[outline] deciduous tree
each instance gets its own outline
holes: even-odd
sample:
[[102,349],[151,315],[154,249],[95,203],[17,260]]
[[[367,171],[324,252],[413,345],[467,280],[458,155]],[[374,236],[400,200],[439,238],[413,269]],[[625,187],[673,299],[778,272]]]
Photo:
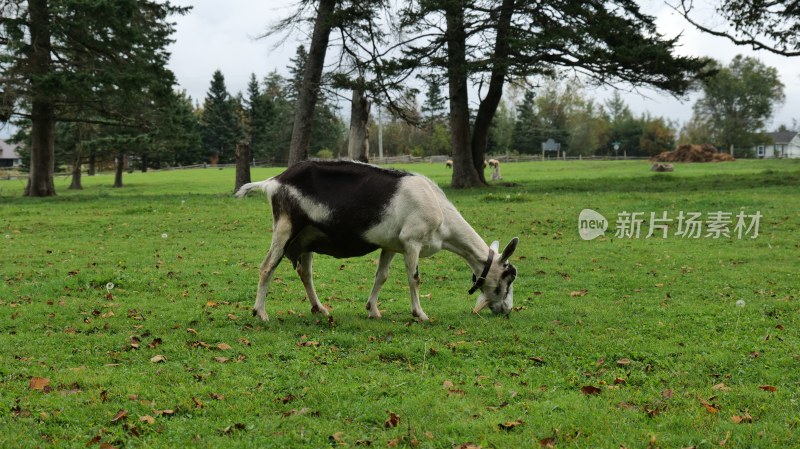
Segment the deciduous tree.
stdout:
[[702,86],[704,96],[694,104],[694,114],[697,120],[708,124],[712,133],[712,142],[718,147],[726,150],[732,147],[748,147],[752,145],[752,139],[755,134],[763,130],[767,119],[771,117],[777,105],[784,100],[784,87],[775,68],[767,66],[755,58],[737,55],[727,67],[719,67],[715,75],[704,80]]

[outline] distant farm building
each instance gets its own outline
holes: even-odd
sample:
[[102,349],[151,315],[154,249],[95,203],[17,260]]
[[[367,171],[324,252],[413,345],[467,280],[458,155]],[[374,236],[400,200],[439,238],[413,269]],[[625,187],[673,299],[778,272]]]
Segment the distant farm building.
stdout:
[[9,168],[16,168],[22,166],[22,159],[17,150],[18,150],[19,146],[0,139],[0,168],[8,169]]
[[765,133],[765,137],[763,142],[756,145],[754,148],[755,153],[758,158],[800,158],[800,133],[793,131],[778,131],[776,132]]

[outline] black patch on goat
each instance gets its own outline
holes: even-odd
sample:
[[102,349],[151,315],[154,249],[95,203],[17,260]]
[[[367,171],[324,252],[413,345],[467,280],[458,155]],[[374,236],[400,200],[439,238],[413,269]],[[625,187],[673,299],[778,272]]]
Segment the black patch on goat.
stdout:
[[331,212],[329,220],[324,223],[314,221],[295,203],[295,199],[283,188],[279,188],[272,199],[273,215],[276,221],[280,215],[288,215],[292,224],[292,234],[284,251],[286,255],[296,266],[300,253],[313,252],[340,258],[363,256],[379,248],[361,237],[367,230],[380,222],[391,200],[397,192],[401,179],[412,174],[403,171],[383,169],[369,165],[342,161],[330,162],[312,162],[308,161],[294,165],[275,178],[281,185],[290,186],[296,189],[305,197],[327,207]]

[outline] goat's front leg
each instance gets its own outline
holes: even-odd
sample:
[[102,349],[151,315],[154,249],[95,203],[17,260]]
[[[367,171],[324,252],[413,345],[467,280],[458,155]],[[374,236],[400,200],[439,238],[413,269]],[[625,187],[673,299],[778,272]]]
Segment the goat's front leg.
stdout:
[[416,317],[421,321],[428,321],[428,317],[422,309],[420,304],[419,295],[419,291],[420,279],[418,270],[419,250],[417,249],[407,249],[404,255],[406,266],[410,291],[412,315]]
[[297,267],[297,271],[301,279],[311,306],[311,313],[320,313],[326,316],[330,315],[327,308],[320,302],[316,293],[313,282],[312,261],[313,254],[309,252],[300,255],[300,259]]
[[369,312],[369,318],[380,318],[381,316],[377,306],[377,303],[379,292],[388,277],[390,265],[396,253],[385,249],[381,251],[378,268],[375,275],[375,279],[373,287],[367,303],[366,308]]
[[272,241],[267,255],[261,265],[259,275],[259,279],[257,296],[253,308],[253,315],[258,317],[263,321],[268,321],[268,316],[265,310],[265,301],[273,275],[283,256],[286,243],[287,243],[291,232],[291,225],[288,220],[280,220],[279,218],[274,227]]

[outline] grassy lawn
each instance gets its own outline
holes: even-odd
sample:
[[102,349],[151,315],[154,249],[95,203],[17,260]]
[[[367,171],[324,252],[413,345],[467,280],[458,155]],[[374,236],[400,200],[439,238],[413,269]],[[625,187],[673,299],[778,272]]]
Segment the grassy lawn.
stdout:
[[[653,173],[646,162],[557,162],[505,164],[504,183],[486,190],[454,191],[446,188],[450,173],[443,165],[407,165],[439,182],[462,214],[487,241],[520,236],[520,246],[512,259],[518,270],[514,311],[508,319],[470,312],[476,297],[467,297],[471,272],[457,256],[443,252],[421,262],[423,305],[432,322],[418,324],[411,316],[403,264],[396,260],[381,297],[382,320],[367,320],[365,307],[378,255],[355,259],[315,258],[315,280],[320,299],[332,309],[332,320],[311,315],[301,282],[286,261],[279,268],[266,305],[271,320],[265,324],[250,316],[259,265],[270,244],[271,212],[264,197],[232,198],[233,171],[216,169],[126,174],[124,189],[111,189],[112,176],[84,177],[85,191],[67,191],[69,179],[57,179],[58,198],[21,199],[21,181],[0,181],[0,447],[131,447],[356,447],[485,448],[560,447],[638,448],[787,447],[795,444],[800,425],[800,236],[800,160],[677,165],[675,173]],[[674,220],[680,212],[761,214],[758,238],[721,237],[680,238],[674,222],[667,237],[615,237],[615,221],[622,212],[665,213]],[[595,209],[611,222],[605,236],[586,242],[577,235],[580,210]],[[280,169],[256,169],[254,180],[278,174]]]

